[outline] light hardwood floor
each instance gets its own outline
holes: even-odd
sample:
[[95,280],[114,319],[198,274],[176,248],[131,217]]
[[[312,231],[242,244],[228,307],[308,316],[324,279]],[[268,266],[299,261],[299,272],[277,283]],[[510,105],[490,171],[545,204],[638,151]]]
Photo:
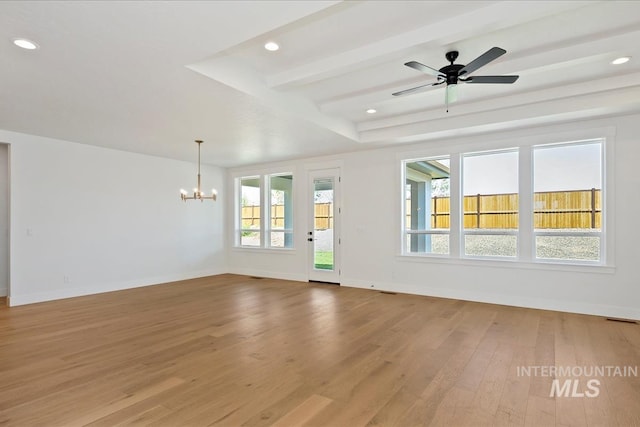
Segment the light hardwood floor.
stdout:
[[[0,426],[106,426],[135,424],[165,426],[335,426],[502,425],[625,426],[640,425],[640,377],[600,377],[597,397],[550,397],[553,378],[540,374],[518,375],[518,367],[545,366],[640,366],[640,325],[608,321],[604,318],[340,287],[233,275],[219,276],[0,310]],[[580,377],[578,393],[585,392],[587,377]]]

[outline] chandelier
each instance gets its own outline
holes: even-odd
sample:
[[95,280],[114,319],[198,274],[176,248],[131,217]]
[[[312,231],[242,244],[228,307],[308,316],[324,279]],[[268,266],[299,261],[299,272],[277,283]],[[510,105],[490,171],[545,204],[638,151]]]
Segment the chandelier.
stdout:
[[217,197],[217,191],[213,188],[211,196],[206,196],[204,192],[201,189],[200,159],[200,147],[203,142],[202,140],[194,140],[198,145],[198,168],[197,183],[197,187],[193,189],[193,195],[189,195],[187,191],[183,189],[180,190],[181,195],[181,199],[186,202],[186,200],[198,200],[202,201],[208,199],[216,201]]

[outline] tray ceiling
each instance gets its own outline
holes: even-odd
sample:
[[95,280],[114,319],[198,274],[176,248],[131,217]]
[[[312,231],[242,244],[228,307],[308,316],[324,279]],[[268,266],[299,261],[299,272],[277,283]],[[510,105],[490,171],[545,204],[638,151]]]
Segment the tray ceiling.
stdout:
[[[203,162],[225,167],[311,156],[407,142],[442,140],[456,136],[640,111],[640,1],[517,1],[373,1],[351,2],[322,1],[108,2],[6,2],[0,2],[0,57],[0,128],[182,160],[193,160],[193,139],[203,139]],[[438,69],[446,64],[445,52],[459,50],[458,63],[466,64],[495,45],[508,51],[476,74],[518,74],[521,78],[513,85],[459,85],[458,100],[445,112],[443,86],[405,97],[393,97],[390,93],[436,80],[402,65],[412,59]],[[22,51],[10,42],[15,37],[27,37],[41,46],[35,51]],[[266,41],[277,41],[281,48],[274,53],[263,49]],[[613,66],[610,61],[621,56],[633,57],[627,64]]]

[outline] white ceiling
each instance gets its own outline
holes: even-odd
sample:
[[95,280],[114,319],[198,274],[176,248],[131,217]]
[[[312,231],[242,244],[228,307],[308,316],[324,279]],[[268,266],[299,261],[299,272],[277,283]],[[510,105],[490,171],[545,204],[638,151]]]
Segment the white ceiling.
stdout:
[[[640,2],[636,1],[330,1],[167,1],[117,1],[0,1],[0,128],[165,157],[194,161],[196,139],[204,139],[203,162],[227,167],[395,144],[640,111]],[[518,74],[521,78],[513,85],[459,85],[459,99],[445,112],[443,85],[406,97],[393,97],[390,93],[436,81],[402,64],[413,59],[437,69],[447,64],[444,54],[452,49],[461,52],[456,63],[466,64],[495,45],[508,51],[473,75]],[[37,51],[24,51],[10,43],[16,37],[26,37],[41,45]],[[278,52],[267,52],[262,45],[272,39],[282,46]],[[616,67],[609,62],[620,56],[632,56],[632,61]],[[364,111],[374,107],[378,112],[372,115]]]

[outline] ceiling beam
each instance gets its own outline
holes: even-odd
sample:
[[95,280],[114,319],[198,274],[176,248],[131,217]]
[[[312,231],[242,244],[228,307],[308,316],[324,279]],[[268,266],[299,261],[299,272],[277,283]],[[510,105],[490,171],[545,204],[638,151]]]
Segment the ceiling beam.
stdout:
[[[620,55],[632,49],[640,38],[640,29],[635,29],[632,31],[611,36],[603,36],[597,40],[589,39],[577,44],[562,44],[558,46],[545,46],[532,51],[515,53],[504,57],[499,64],[495,64],[492,73],[497,74],[505,73],[512,74],[519,74],[523,77],[516,83],[523,88],[527,85],[526,76],[547,71],[556,71],[568,78],[560,69],[573,65],[599,61],[608,62],[616,56],[611,53],[611,46],[615,46]],[[436,80],[428,77],[419,76],[409,82],[400,82],[396,84],[372,88],[368,91],[360,89],[357,93],[348,94],[323,102],[318,105],[321,111],[330,114],[340,114],[346,109],[355,108],[362,109],[362,105],[371,106],[403,102],[403,98],[389,96],[391,92],[416,85],[428,83]],[[439,90],[439,86],[432,89]]]
[[607,89],[596,92],[558,99],[552,99],[515,106],[509,106],[477,113],[438,118],[400,125],[364,131],[360,132],[360,141],[364,143],[404,143],[425,141],[447,137],[452,137],[513,129],[520,127],[533,126],[617,114],[635,113],[640,111],[640,85],[636,85],[612,90]]
[[357,141],[357,134],[354,123],[346,119],[329,116],[319,111],[316,105],[310,100],[295,94],[278,92],[264,85],[264,77],[249,67],[243,66],[227,57],[218,57],[186,66],[189,69],[258,99],[265,105],[284,113],[310,122],[353,140]]
[[[282,89],[297,85],[310,83],[331,77],[372,64],[381,58],[411,47],[455,36],[464,37],[479,31],[495,30],[516,25],[546,16],[577,8],[590,3],[584,1],[526,2],[500,2],[447,19],[440,21],[382,40],[374,42],[358,48],[340,52],[335,55],[272,75],[267,77],[267,85],[274,89]],[[525,3],[536,3],[529,7],[523,7]]]

